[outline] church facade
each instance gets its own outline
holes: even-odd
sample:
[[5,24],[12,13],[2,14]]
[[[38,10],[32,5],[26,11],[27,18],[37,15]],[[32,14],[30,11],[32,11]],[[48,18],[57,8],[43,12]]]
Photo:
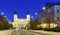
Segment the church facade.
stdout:
[[17,13],[15,11],[14,14],[14,22],[12,23],[14,28],[17,28],[26,27],[26,26],[30,21],[30,14],[28,13],[26,13],[26,17],[27,18],[23,19],[17,17]]

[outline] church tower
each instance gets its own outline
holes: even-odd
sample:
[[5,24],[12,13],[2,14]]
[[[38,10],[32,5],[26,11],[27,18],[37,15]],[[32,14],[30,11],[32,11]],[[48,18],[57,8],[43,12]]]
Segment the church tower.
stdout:
[[18,12],[14,11],[14,18],[13,27],[19,28],[23,27],[27,27],[25,26],[29,23],[30,19],[30,14],[28,10],[26,14],[26,19],[20,19],[22,18],[18,19],[17,17],[17,13]]
[[30,15],[29,11],[27,11],[26,16],[28,21],[30,21]]
[[14,21],[18,20],[17,19],[17,13],[18,12],[14,11]]

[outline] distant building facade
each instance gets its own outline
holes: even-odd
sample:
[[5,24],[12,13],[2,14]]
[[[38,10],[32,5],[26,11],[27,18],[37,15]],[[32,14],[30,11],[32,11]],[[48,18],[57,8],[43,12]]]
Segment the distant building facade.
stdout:
[[12,22],[13,26],[13,27],[22,28],[20,27],[25,27],[28,22],[29,24],[30,18],[30,14],[28,13],[26,13],[26,19],[17,18],[17,14],[15,10],[14,15],[14,22]]
[[59,5],[60,2],[55,4],[51,3],[47,5],[49,6],[46,6],[46,9],[41,11],[38,15],[38,23],[41,23],[41,25],[39,25],[43,28],[49,28],[49,26],[50,24],[50,28],[54,28],[58,26],[60,27],[60,3]]

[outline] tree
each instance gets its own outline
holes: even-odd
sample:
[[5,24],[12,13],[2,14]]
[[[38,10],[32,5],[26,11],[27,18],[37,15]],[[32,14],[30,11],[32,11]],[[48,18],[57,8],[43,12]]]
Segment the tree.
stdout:
[[9,24],[7,20],[5,20],[7,19],[3,17],[5,16],[0,16],[0,30],[3,29],[8,29],[9,28]]
[[37,24],[38,26],[38,20],[36,19],[32,21],[30,21],[30,28],[33,29],[38,29]]

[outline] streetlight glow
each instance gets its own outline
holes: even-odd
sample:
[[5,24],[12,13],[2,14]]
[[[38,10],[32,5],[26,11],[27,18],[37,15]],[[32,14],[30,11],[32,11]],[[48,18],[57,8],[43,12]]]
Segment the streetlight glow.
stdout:
[[1,14],[3,15],[5,13],[2,12]]
[[33,16],[30,17],[33,18]]
[[35,13],[36,16],[38,13]]
[[43,10],[45,10],[45,7],[43,7]]

